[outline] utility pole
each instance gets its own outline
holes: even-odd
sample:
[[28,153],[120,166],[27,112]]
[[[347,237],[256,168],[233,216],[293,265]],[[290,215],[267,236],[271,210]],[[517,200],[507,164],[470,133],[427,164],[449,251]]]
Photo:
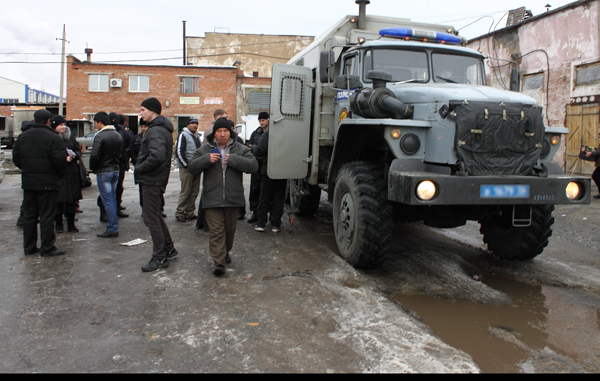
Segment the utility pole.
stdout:
[[184,19],[183,24],[183,64],[184,66],[187,65],[186,52],[186,22]]
[[57,38],[56,40],[61,40],[62,42],[61,66],[60,81],[59,105],[59,115],[63,116],[64,100],[63,94],[64,90],[64,69],[66,60],[65,57],[65,47],[66,39],[65,24],[63,24],[63,31],[61,39]]

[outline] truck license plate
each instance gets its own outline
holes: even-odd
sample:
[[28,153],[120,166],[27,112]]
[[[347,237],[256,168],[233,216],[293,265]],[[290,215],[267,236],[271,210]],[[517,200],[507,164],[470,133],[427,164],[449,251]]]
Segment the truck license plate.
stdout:
[[528,198],[530,193],[530,189],[529,185],[480,185],[480,198]]

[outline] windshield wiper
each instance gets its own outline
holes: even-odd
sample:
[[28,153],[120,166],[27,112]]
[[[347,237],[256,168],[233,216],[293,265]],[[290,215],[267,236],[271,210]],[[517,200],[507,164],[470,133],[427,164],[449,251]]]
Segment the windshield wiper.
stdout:
[[417,79],[412,78],[414,79],[410,79],[403,81],[396,82],[393,84],[400,84],[409,83],[417,81],[420,81]]
[[459,83],[455,81],[448,78],[445,78],[440,76],[436,76],[436,78],[438,78],[450,83]]

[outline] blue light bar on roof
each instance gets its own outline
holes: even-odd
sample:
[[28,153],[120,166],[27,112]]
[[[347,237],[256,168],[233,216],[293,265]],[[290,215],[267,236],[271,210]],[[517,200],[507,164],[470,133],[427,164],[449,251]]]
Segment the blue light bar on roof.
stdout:
[[453,44],[461,44],[462,42],[461,38],[447,33],[419,30],[408,28],[401,28],[393,27],[391,28],[386,28],[379,31],[379,34],[383,37],[390,37],[408,39],[420,39],[424,41]]

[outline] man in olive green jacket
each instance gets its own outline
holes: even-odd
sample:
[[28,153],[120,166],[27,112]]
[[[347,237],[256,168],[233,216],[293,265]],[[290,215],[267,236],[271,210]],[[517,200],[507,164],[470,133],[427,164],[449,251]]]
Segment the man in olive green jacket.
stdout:
[[194,175],[204,173],[202,191],[202,206],[205,213],[210,235],[209,244],[210,253],[215,264],[214,275],[219,276],[225,274],[225,264],[231,261],[229,253],[232,250],[239,208],[245,205],[245,200],[243,184],[243,173],[250,173],[258,171],[258,162],[248,147],[236,141],[237,136],[231,126],[230,121],[225,118],[220,118],[215,121],[213,132],[206,137],[207,143],[200,147],[188,164],[188,171]]

